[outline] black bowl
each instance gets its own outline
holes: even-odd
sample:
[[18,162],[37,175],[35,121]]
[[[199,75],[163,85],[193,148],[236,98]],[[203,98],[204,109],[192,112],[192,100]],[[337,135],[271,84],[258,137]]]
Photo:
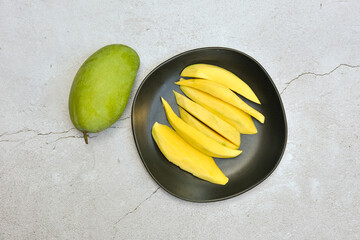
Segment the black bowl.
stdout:
[[[138,89],[132,107],[132,129],[136,145],[141,158],[146,168],[155,181],[164,189],[175,196],[185,200],[196,202],[206,202],[222,200],[236,196],[256,186],[270,175],[278,165],[285,149],[287,137],[287,124],[283,105],[279,94],[271,78],[260,64],[251,57],[237,50],[217,47],[207,47],[188,51],[175,56],[156,67],[144,80]],[[151,135],[152,126],[156,122],[170,126],[167,120],[160,98],[165,98],[178,115],[178,109],[172,89],[182,93],[179,87],[173,83],[179,80],[181,71],[187,66],[196,63],[213,64],[224,68],[234,73],[249,85],[263,104],[259,105],[242,98],[247,103],[265,115],[265,124],[260,124],[257,120],[253,120],[259,132],[254,135],[241,135],[241,144],[240,148],[244,152],[237,157],[230,159],[215,159],[218,166],[230,180],[225,186],[213,184],[197,178],[169,162],[161,153]]]

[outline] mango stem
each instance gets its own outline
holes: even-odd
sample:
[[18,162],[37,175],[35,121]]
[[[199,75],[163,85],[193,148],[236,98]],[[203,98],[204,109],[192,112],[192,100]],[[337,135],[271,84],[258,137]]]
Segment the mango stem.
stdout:
[[85,131],[83,131],[84,139],[86,144],[88,144],[87,132]]

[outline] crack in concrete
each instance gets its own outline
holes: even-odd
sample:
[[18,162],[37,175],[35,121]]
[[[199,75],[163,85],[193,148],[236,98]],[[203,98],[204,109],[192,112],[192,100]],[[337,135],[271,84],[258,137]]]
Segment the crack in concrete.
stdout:
[[[53,149],[51,150],[55,150],[57,145],[57,143],[59,140],[71,138],[83,139],[84,138],[83,135],[75,136],[71,136],[73,135],[69,136],[60,137],[55,140],[51,142],[46,142],[46,144],[54,144]],[[94,136],[89,136],[88,134],[87,138],[90,139],[92,139],[97,137],[96,135]]]
[[[75,136],[71,136],[73,135],[69,136],[60,137],[55,140],[51,142],[46,142],[46,144],[55,144],[53,148],[53,151],[56,147],[56,144],[59,140],[71,138],[77,138],[79,139],[84,138],[83,135]],[[95,138],[98,136],[89,136],[86,138],[90,139]]]
[[[29,128],[25,128],[14,132],[5,132],[1,134],[0,133],[0,143],[3,142],[16,143],[14,142],[23,143],[30,140],[35,138],[36,137],[40,136],[59,135],[68,133],[73,130],[75,130],[75,128],[71,128],[67,130],[63,131],[55,132],[42,132],[38,130],[28,129]],[[29,132],[37,134],[35,135],[25,139],[19,139],[15,140],[11,139],[1,139],[3,137],[7,137],[16,135],[24,133],[30,133]],[[69,138],[70,136],[65,136],[67,137],[61,137],[55,140],[54,143],[62,138]],[[71,136],[72,137],[77,137],[75,136]]]
[[[38,130],[28,129],[29,128],[25,128],[14,132],[5,132],[1,134],[0,133],[0,138],[7,136],[17,135],[18,134],[31,132],[36,134],[38,136],[42,136],[55,135],[64,134],[76,129],[77,128],[71,128],[67,130],[58,132],[51,132],[53,131],[47,132],[42,132]],[[126,120],[130,118],[130,116],[127,116],[123,118],[118,120],[121,121]],[[113,127],[108,127],[111,128],[123,128],[119,126],[111,126]],[[78,138],[75,136],[68,136],[63,138],[69,138],[73,137],[74,138]],[[9,141],[7,140],[1,140],[0,142],[5,141]],[[59,140],[58,138],[55,142]],[[89,137],[92,138],[94,137]],[[81,138],[80,136],[79,138]]]
[[125,214],[114,223],[114,227],[116,229],[115,232],[112,239],[115,239],[116,235],[118,232],[118,230],[116,228],[116,225],[124,219],[129,215],[137,211],[143,203],[149,200],[160,188],[161,187],[157,187],[156,190],[155,190],[146,198],[137,205],[134,209],[130,211]]
[[[73,135],[69,136],[60,137],[55,140],[51,142],[47,142],[47,144],[50,144],[55,143],[60,140],[64,139],[73,138],[85,138],[81,135],[82,136],[71,136]],[[94,138],[89,136],[88,136],[88,138]]]
[[[7,136],[17,135],[18,134],[31,132],[37,134],[35,135],[42,136],[55,135],[64,134],[76,129],[77,128],[71,128],[67,130],[58,132],[52,132],[52,131],[44,133],[38,130],[28,129],[29,128],[25,128],[14,132],[4,132],[0,134],[0,138]],[[126,116],[124,117],[119,119],[119,121],[123,121],[129,119],[130,117],[131,116]],[[111,128],[123,128],[119,126],[111,126],[113,127],[108,127]],[[6,140],[1,140],[4,141],[8,141]],[[75,137],[74,135],[73,137]]]
[[113,126],[108,128],[115,129],[123,129],[128,127],[126,126],[122,126],[124,127],[118,126]]
[[287,82],[285,87],[280,93],[280,95],[283,94],[286,89],[296,80],[306,75],[309,75],[320,76],[320,77],[329,75],[331,74],[341,67],[357,68],[359,68],[360,66],[360,65],[341,64],[339,64],[339,65],[335,67],[335,68],[328,72],[324,73],[323,73],[305,72],[292,79],[288,82]]
[[70,132],[71,130],[75,130],[75,128],[71,128],[71,129],[65,131],[59,132],[53,132],[43,133],[39,133],[36,135],[43,136],[55,134],[57,135],[58,134],[62,134]]
[[7,139],[3,140],[0,140],[0,142],[11,142],[9,143],[20,142],[18,141],[14,141]]
[[24,128],[24,129],[16,131],[17,132],[8,133],[10,132],[5,132],[1,134],[0,133],[0,138],[4,136],[8,136],[15,135],[22,133],[32,132],[39,136],[45,136],[54,134],[55,135],[62,134],[70,132],[70,131],[76,129],[74,128],[70,128],[69,130],[58,132],[49,132],[43,133],[37,130],[30,129]]
[[130,116],[126,116],[123,118],[118,119],[121,121],[126,120],[130,118]]
[[145,199],[141,202],[131,211],[125,214],[119,219],[117,219],[119,220],[115,222],[115,226],[117,224],[126,217],[130,214],[131,214],[138,210],[141,205],[152,197],[160,188],[159,186],[155,191],[154,191]]

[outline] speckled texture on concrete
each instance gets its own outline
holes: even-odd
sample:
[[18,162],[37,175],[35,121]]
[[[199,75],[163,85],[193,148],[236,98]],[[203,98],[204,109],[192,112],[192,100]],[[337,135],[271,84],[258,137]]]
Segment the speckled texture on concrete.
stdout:
[[[166,1],[60,1],[26,0],[22,1],[2,0],[0,6],[0,239],[360,239],[360,94],[360,4],[359,0],[287,1]],[[287,115],[289,132],[287,149],[278,168],[267,180],[247,193],[225,201],[205,204],[199,204],[183,201],[168,194],[153,181],[140,160],[132,137],[129,104],[122,118],[110,129],[98,134],[90,134],[90,145],[84,144],[80,134],[71,124],[67,106],[69,90],[74,76],[81,63],[95,50],[110,43],[122,43],[132,46],[140,55],[141,65],[130,100],[146,75],[161,62],[181,52],[199,47],[220,46],[235,48],[251,55],[263,65],[273,79],[282,97]]]

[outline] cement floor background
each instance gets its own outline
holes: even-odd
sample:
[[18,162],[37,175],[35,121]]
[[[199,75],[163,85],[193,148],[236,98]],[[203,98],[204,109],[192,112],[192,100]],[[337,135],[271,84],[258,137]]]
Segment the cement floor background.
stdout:
[[[19,1],[1,0],[0,6],[0,239],[360,239],[360,78],[360,2],[356,0],[342,1],[325,0],[321,1],[167,1],[84,1]],[[252,190],[229,200],[204,204],[191,203],[174,197],[159,187],[147,172],[139,156],[132,136],[130,116],[134,94],[145,76],[155,67],[172,56],[191,49],[209,46],[229,47],[245,52],[259,61],[273,79],[281,95],[287,116],[289,132],[287,147],[280,165],[268,179]],[[134,47],[141,59],[141,64],[128,105],[121,119],[111,128],[103,132],[90,135],[90,145],[84,144],[81,134],[71,123],[68,112],[68,97],[71,84],[79,67],[88,56],[103,46],[112,43],[121,43]]]

